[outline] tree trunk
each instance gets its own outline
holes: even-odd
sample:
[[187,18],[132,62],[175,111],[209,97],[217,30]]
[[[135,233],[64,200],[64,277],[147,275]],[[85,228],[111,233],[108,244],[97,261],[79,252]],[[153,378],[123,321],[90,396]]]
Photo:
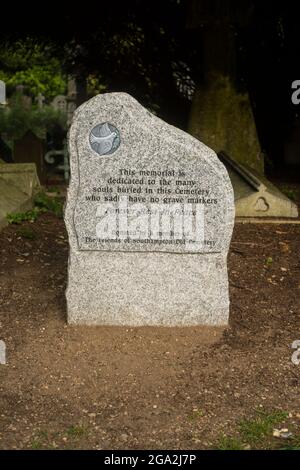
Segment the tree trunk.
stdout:
[[[196,85],[196,89],[193,99],[189,122],[189,132],[217,152],[224,151],[233,159],[249,166],[262,173],[264,169],[263,158],[259,143],[253,114],[248,92],[238,90],[236,84],[236,54],[235,33],[229,18],[227,9],[226,14],[209,19],[204,16],[205,21],[201,23],[199,38],[199,44],[202,44],[203,51],[202,58],[203,65],[201,74]],[[219,7],[217,1],[215,7]]]

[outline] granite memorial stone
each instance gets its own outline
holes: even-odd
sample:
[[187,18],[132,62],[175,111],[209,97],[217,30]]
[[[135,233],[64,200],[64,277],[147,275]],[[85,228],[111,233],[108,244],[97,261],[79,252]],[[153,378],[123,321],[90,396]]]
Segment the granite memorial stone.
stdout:
[[75,112],[69,134],[69,147],[71,175],[65,211],[65,221],[69,237],[70,247],[67,296],[68,323],[136,326],[147,325],[181,326],[186,325],[224,325],[228,324],[229,306],[227,266],[227,256],[234,223],[234,204],[233,191],[226,169],[213,151],[183,131],[169,125],[146,110],[134,98],[124,93],[110,93],[96,96],[79,107]]

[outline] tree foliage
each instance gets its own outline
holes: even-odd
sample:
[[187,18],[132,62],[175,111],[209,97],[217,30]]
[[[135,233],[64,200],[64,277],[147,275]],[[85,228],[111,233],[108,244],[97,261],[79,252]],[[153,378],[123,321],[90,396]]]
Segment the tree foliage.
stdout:
[[32,107],[28,110],[22,103],[22,96],[18,95],[15,95],[9,108],[0,107],[0,125],[1,133],[5,134],[6,138],[11,141],[21,138],[28,130],[33,131],[38,137],[43,138],[45,137],[45,128],[51,134],[58,126],[63,129],[66,129],[66,115],[60,111],[54,109],[50,106],[45,106],[40,109],[37,107]]
[[[58,12],[57,6],[50,4],[47,8],[47,22],[40,28],[40,23],[29,18],[26,8],[24,13],[28,20],[17,27],[17,32],[2,31],[1,35],[11,44],[24,37],[24,29],[28,32],[35,43],[43,44],[43,52],[51,51],[51,55],[59,61],[64,72],[80,79],[87,79],[90,93],[102,91],[125,91],[131,93],[146,106],[161,114],[164,109],[164,117],[173,120],[175,115],[180,116],[183,104],[187,101],[180,92],[178,85],[180,81],[186,79],[190,55],[194,54],[194,50],[185,43],[185,0],[170,0],[146,2],[142,0],[128,0],[123,2],[101,2],[97,8],[65,9],[61,4]],[[32,75],[37,76],[36,68],[29,74],[27,82],[33,91]],[[35,82],[44,84],[43,76]],[[15,80],[21,77],[17,76],[10,80]],[[52,89],[55,82],[52,78]],[[45,91],[51,94],[53,90]]]
[[30,95],[36,96],[41,92],[46,98],[51,99],[56,95],[64,93],[66,89],[66,77],[62,70],[59,59],[52,54],[51,47],[37,42],[32,38],[20,39],[14,42],[7,42],[0,48],[0,79],[6,83],[8,93],[11,94],[15,89],[17,85],[24,85],[26,93]]

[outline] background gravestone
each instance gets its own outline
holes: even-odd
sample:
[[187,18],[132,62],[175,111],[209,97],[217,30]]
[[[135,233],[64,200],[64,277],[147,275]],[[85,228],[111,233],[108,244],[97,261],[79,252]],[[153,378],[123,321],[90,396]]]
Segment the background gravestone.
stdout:
[[37,174],[35,164],[31,163],[24,164],[2,163],[0,159],[0,229],[8,224],[7,218],[7,214],[12,213],[24,212],[32,208],[35,195],[40,191],[40,183]]
[[44,156],[45,150],[43,142],[31,131],[27,131],[25,135],[20,139],[14,142],[13,155],[14,163],[35,163],[37,170],[38,176],[41,182],[45,182],[47,176],[46,174],[44,162]]
[[67,97],[64,95],[57,95],[52,101],[51,105],[55,110],[63,112],[67,112]]
[[71,170],[71,181],[68,192],[65,219],[69,237],[70,249],[67,297],[68,319],[70,323],[129,325],[224,325],[228,323],[229,308],[227,266],[226,262],[234,221],[234,204],[232,187],[226,170],[213,151],[186,133],[167,124],[151,114],[129,95],[121,93],[99,95],[79,107],[75,113],[69,136],[69,147]]

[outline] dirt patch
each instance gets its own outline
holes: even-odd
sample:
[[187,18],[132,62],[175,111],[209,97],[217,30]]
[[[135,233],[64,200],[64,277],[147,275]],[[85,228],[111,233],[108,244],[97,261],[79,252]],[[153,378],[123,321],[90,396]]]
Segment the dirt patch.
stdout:
[[0,233],[0,299],[1,305],[0,338],[6,342],[8,364],[0,366],[0,448],[9,449],[19,448],[166,449],[195,449],[214,447],[221,434],[229,435],[236,431],[239,420],[252,417],[257,410],[282,410],[291,413],[286,425],[298,434],[300,426],[300,367],[291,362],[291,343],[300,338],[300,225],[236,225],[228,260],[230,279],[231,317],[230,328],[221,335],[217,331],[198,328],[143,328],[67,326],[64,292],[66,286],[68,245],[63,221],[45,213],[34,224],[24,223],[20,226],[9,226]]

